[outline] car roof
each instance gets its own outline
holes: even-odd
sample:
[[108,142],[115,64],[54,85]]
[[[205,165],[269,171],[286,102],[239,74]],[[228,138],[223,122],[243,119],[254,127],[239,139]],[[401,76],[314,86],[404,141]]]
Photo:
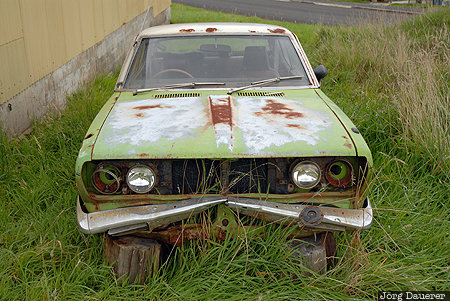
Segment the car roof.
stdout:
[[292,33],[286,28],[276,25],[249,23],[183,23],[181,24],[175,24],[156,26],[145,29],[139,35],[139,37],[157,36],[166,35],[180,35],[205,33],[212,34],[280,34],[291,35]]

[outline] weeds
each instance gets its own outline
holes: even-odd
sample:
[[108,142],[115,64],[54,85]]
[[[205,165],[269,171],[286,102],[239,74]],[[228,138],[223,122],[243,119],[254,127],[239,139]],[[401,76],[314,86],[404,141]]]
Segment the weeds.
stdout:
[[[373,121],[368,118],[383,118],[389,139],[395,138],[407,152],[422,153],[425,162],[429,161],[433,166],[432,168],[448,174],[450,147],[450,115],[450,106],[448,90],[450,60],[448,55],[450,42],[448,33],[449,17],[448,10],[444,9],[418,18],[399,26],[372,25],[350,28],[331,29],[323,27],[317,34],[316,47],[323,50],[315,53],[314,59],[327,65],[331,71],[331,80],[334,84],[330,85],[325,81],[324,89],[331,95],[341,98],[343,94],[350,97],[352,108],[362,108],[365,116],[355,116],[355,111],[351,112],[356,122]],[[356,82],[346,87],[340,85],[348,84],[350,77]],[[350,104],[347,99],[343,104],[345,109]],[[368,111],[372,111],[376,116],[367,115]],[[367,110],[368,106],[377,109]]]

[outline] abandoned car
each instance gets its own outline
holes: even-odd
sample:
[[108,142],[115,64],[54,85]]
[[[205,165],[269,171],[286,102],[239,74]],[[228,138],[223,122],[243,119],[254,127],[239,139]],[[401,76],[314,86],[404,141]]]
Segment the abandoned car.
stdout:
[[[302,237],[328,232],[369,229],[372,222],[372,208],[366,193],[372,172],[372,158],[369,148],[354,124],[320,89],[320,82],[327,72],[324,66],[312,68],[297,37],[286,29],[276,25],[220,23],[159,25],[145,30],[136,37],[123,66],[113,94],[95,118],[84,139],[76,164],[76,181],[79,194],[77,205],[78,224],[82,232],[92,234],[106,232],[110,238],[132,235],[179,246],[184,240],[212,237],[220,239],[253,225],[240,223],[240,216],[298,227],[293,237]],[[210,233],[204,233],[204,227],[193,217],[200,212],[208,212],[212,215]]]

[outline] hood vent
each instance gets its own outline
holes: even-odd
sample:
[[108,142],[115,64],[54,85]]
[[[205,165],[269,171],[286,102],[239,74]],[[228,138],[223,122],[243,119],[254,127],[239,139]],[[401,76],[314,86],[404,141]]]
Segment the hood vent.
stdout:
[[238,96],[259,96],[259,97],[263,96],[280,97],[284,97],[285,95],[285,93],[281,92],[272,92],[254,91],[244,91],[242,92],[237,92]]
[[180,98],[195,97],[199,97],[200,95],[200,93],[190,92],[187,92],[183,93],[173,93],[157,94],[152,97],[156,99],[169,98]]

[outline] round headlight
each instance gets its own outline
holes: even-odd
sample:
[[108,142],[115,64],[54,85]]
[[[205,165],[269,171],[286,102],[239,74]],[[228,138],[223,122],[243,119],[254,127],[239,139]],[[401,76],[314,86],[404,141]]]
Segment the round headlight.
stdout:
[[120,172],[116,167],[107,165],[99,164],[92,175],[92,181],[96,190],[103,194],[112,194],[118,191],[120,184]]
[[127,184],[131,190],[137,193],[145,193],[150,191],[153,187],[155,183],[155,173],[150,167],[139,165],[140,166],[135,166],[131,168],[128,172],[127,177]]
[[350,163],[343,161],[335,161],[327,166],[325,176],[326,178],[332,186],[344,188],[352,184],[352,169]]
[[296,185],[300,188],[304,189],[308,189],[313,187],[317,185],[320,181],[321,176],[321,172],[319,167],[316,163],[309,161],[304,161],[299,163],[292,169],[291,176],[294,183]]

